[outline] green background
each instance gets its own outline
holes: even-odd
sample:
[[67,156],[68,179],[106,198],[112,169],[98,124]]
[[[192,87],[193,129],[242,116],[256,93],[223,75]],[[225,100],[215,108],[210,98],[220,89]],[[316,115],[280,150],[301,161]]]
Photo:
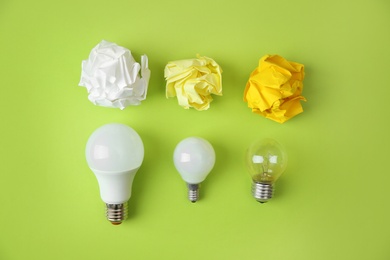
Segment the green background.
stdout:
[[[259,1],[242,0],[233,2],[210,0],[188,1],[176,0],[164,1],[94,0],[38,1],[2,0],[0,4],[0,66],[2,95],[1,102],[0,259],[328,259],[390,259],[389,159],[390,131],[389,118],[390,2],[385,0],[355,1],[311,1],[307,0]],[[144,162],[134,181],[132,197],[129,202],[129,219],[119,226],[112,226],[106,219],[96,180],[86,163],[84,151],[87,138],[97,127],[110,122],[124,123],[134,128],[143,139],[146,151]],[[139,106],[120,110],[95,106],[88,101],[85,88],[78,87],[82,60],[87,58],[91,49],[103,39],[114,42],[131,50],[137,61],[143,53],[147,53],[152,74],[147,99]],[[305,65],[306,75],[303,94],[308,101],[303,104],[304,112],[282,125],[252,113],[242,99],[246,80],[264,54],[276,54]],[[208,111],[184,110],[175,99],[166,99],[163,69],[168,61],[195,57],[197,53],[214,58],[223,68],[223,97],[215,97]],[[266,137],[274,138],[284,145],[289,155],[289,166],[276,185],[276,196],[268,203],[262,206],[252,198],[250,192],[251,181],[243,159],[247,147],[254,141]],[[202,186],[200,202],[193,204],[187,201],[185,184],[175,170],[172,159],[173,149],[179,141],[190,136],[199,136],[211,141],[216,151],[216,165]]]

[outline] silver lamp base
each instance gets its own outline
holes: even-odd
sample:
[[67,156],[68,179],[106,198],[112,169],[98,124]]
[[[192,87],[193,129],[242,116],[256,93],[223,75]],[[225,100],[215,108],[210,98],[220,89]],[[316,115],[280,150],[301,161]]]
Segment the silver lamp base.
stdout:
[[188,190],[188,198],[192,203],[196,203],[194,202],[198,201],[199,197],[199,184],[187,184]]
[[252,187],[252,194],[253,196],[258,202],[263,203],[267,202],[268,200],[272,198],[273,194],[273,185],[269,183],[263,183],[253,182]]
[[122,221],[126,219],[128,214],[128,209],[127,202],[119,204],[106,204],[106,216],[109,221],[114,225],[118,225],[122,223]]

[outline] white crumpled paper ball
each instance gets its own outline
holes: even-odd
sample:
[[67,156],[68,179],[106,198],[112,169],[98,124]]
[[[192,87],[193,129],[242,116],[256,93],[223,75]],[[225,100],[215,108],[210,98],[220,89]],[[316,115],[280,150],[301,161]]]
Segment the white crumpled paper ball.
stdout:
[[138,105],[146,98],[148,85],[150,76],[150,71],[148,67],[148,58],[145,54],[141,56],[141,65],[134,60],[130,50],[113,43],[103,40],[97,46],[92,49],[88,59],[82,61],[82,71],[79,86],[86,87],[89,94],[88,99],[96,105],[123,109],[130,105]]

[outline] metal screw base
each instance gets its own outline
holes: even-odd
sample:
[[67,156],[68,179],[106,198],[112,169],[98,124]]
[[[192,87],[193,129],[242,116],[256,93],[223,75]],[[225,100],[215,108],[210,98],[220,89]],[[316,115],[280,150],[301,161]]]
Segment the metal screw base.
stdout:
[[188,188],[188,198],[192,203],[196,203],[194,202],[198,201],[199,197],[199,184],[187,184]]
[[252,194],[253,196],[258,202],[263,203],[267,202],[268,200],[272,198],[273,194],[273,185],[268,183],[261,183],[253,182],[252,187]]
[[114,225],[118,225],[122,223],[122,221],[126,219],[128,214],[128,209],[127,202],[120,204],[106,204],[106,216],[109,221]]

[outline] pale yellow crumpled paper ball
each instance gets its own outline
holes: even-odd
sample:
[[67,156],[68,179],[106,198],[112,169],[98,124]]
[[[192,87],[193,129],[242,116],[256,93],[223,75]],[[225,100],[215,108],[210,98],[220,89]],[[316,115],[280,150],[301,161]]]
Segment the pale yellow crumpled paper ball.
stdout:
[[248,103],[248,107],[252,108],[252,112],[257,113],[265,117],[280,123],[282,123],[290,119],[303,111],[300,101],[307,101],[301,94],[303,89],[304,69],[304,65],[299,63],[289,61],[278,55],[266,55],[259,60],[259,65],[251,74],[246,86],[244,93],[244,101]]
[[197,110],[206,110],[210,107],[210,103],[213,99],[210,94],[222,96],[222,79],[221,75],[222,71],[221,67],[212,59],[207,57],[201,57],[198,55],[196,59],[181,60],[168,62],[165,68],[164,73],[167,82],[166,85],[166,97],[168,98],[177,96],[179,105],[188,110],[191,106]]

